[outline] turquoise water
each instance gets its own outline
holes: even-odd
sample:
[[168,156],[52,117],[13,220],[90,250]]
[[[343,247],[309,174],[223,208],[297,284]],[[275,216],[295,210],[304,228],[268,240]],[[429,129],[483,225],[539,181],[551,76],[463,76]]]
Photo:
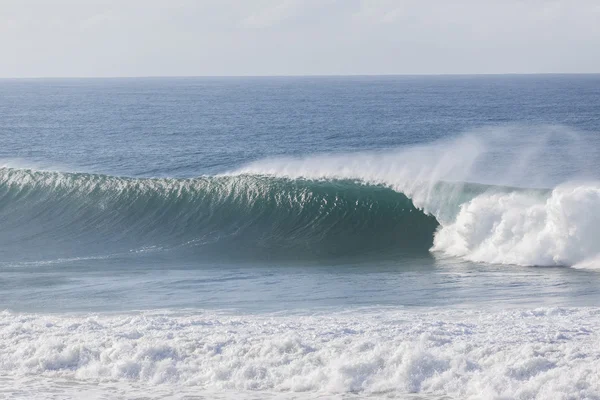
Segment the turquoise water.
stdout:
[[[540,76],[504,76],[116,79],[0,80],[0,286],[1,326],[3,391],[31,385],[33,392],[13,392],[23,397],[76,390],[97,396],[175,396],[180,385],[187,394],[207,397],[320,396],[407,396],[479,398],[594,398],[600,395],[597,370],[600,356],[594,349],[598,322],[600,249],[600,75],[548,75]],[[468,345],[471,339],[484,353]]]

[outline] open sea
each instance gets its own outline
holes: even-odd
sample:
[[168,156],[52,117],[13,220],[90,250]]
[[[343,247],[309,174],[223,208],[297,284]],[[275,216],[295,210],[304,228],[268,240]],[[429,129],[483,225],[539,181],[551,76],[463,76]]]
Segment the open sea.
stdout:
[[0,398],[23,399],[511,399],[600,399],[600,75],[510,75],[502,76],[439,76],[69,79],[0,80],[0,311]]

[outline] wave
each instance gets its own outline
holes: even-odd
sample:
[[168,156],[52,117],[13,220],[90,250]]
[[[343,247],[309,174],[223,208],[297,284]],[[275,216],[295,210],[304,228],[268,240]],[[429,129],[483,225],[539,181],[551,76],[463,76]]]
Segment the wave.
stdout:
[[364,255],[387,255],[410,252],[427,252],[433,243],[433,236],[438,224],[435,218],[418,210],[407,197],[386,187],[347,180],[318,181],[249,175],[206,177],[191,179],[139,179],[77,173],[49,172],[0,168],[0,200],[1,248],[4,258],[50,253],[60,257],[76,257],[101,252],[105,249],[120,250],[151,248],[182,252],[198,257],[220,257],[302,259]]
[[600,184],[596,181],[562,183],[546,189],[471,183],[472,170],[481,171],[482,143],[466,136],[454,143],[395,151],[272,159],[259,161],[222,175],[186,179],[164,178],[128,178],[103,175],[0,167],[0,254],[4,260],[28,261],[43,258],[61,259],[104,256],[107,251],[144,254],[159,250],[197,259],[276,260],[318,261],[324,259],[345,258],[370,260],[412,255],[461,258],[476,262],[525,265],[565,265],[586,268],[600,267]]
[[[577,165],[576,152],[571,151],[571,165],[561,165],[560,170],[544,171],[538,167],[541,160],[536,160],[536,168],[529,168],[532,155],[550,153],[543,148],[521,143],[518,136],[500,133],[485,140],[469,135],[448,141],[417,147],[387,151],[272,159],[257,161],[231,173],[233,174],[253,174],[292,179],[335,180],[354,179],[367,184],[384,186],[407,196],[417,208],[427,215],[433,215],[440,225],[434,234],[432,250],[438,256],[460,257],[469,261],[530,266],[573,266],[583,268],[600,268],[600,182],[594,179],[577,180],[577,172],[586,169]],[[521,185],[523,181],[540,183],[541,189]],[[485,185],[468,183],[472,181],[501,183]],[[562,181],[558,180],[553,176],[563,176]]]

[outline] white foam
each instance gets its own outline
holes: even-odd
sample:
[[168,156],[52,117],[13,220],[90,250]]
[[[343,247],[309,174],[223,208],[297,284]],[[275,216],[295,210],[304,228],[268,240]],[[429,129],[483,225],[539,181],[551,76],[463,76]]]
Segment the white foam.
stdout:
[[442,252],[449,255],[463,257],[469,260],[493,263],[528,265],[573,265],[590,268],[596,266],[600,267],[598,260],[600,253],[600,183],[591,183],[556,187],[548,197],[530,193],[483,194],[462,205],[459,213],[453,223],[443,226],[436,235],[433,250]]
[[[27,170],[45,171],[49,171],[66,172],[73,171],[73,169],[61,164],[41,161],[34,161],[26,159],[20,158],[0,158],[0,168],[5,168]],[[79,172],[85,172],[80,170]]]
[[[318,155],[299,158],[283,158],[254,162],[232,173],[269,175],[278,177],[318,179],[354,179],[367,183],[384,185],[408,195],[417,207],[435,216],[442,226],[436,235],[433,250],[439,253],[481,262],[526,265],[567,265],[582,268],[600,267],[600,181],[589,181],[585,183],[563,182],[548,191],[534,190],[528,191],[492,188],[488,193],[466,193],[460,182],[481,182],[505,185],[528,183],[532,186],[554,180],[561,169],[571,170],[563,174],[565,179],[588,174],[591,164],[589,154],[581,157],[583,161],[578,167],[577,154],[588,154],[561,143],[561,147],[569,157],[564,160],[557,155],[557,147],[545,148],[549,140],[547,135],[531,138],[522,131],[489,131],[487,136],[469,134],[458,138],[423,146],[378,152],[364,152],[349,154]],[[529,168],[529,163],[545,154],[547,158],[541,161],[558,160],[563,163],[548,171],[536,164],[536,169]],[[577,137],[574,132],[553,128],[550,133],[561,133],[568,138]],[[454,182],[450,185],[440,186],[439,182]],[[581,146],[581,140],[575,140],[575,144]],[[509,149],[513,153],[503,157]]]
[[548,308],[531,310],[481,311],[365,309],[315,315],[236,315],[204,312],[188,313],[151,312],[115,315],[45,315],[0,313],[0,393],[11,393],[13,398],[57,398],[71,395],[78,398],[130,398],[134,396],[152,398],[182,398],[185,394],[209,398],[263,398],[267,397],[308,398],[339,396],[354,393],[363,396],[401,397],[411,393],[426,396],[450,396],[466,399],[550,399],[597,398],[600,394],[600,309],[581,308],[577,309]]

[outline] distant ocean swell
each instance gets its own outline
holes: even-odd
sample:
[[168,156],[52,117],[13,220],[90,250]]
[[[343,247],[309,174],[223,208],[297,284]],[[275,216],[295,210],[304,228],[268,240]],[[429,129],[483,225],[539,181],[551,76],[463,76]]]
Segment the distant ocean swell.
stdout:
[[83,256],[147,248],[175,251],[194,257],[218,258],[315,260],[332,257],[391,257],[410,254],[427,254],[430,249],[437,255],[458,257],[481,262],[528,265],[568,265],[595,267],[600,249],[600,184],[561,185],[551,190],[532,190],[469,184],[412,180],[391,182],[352,174],[313,174],[300,171],[295,175],[286,172],[279,176],[269,171],[238,171],[232,174],[191,179],[138,179],[89,174],[2,168],[0,172],[0,222],[2,226],[0,251],[5,259],[27,260],[29,249],[36,249],[37,256],[56,257]]

